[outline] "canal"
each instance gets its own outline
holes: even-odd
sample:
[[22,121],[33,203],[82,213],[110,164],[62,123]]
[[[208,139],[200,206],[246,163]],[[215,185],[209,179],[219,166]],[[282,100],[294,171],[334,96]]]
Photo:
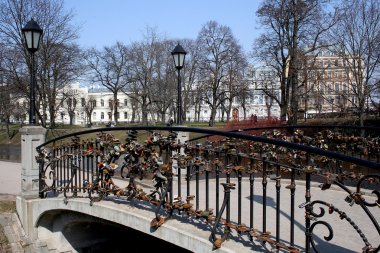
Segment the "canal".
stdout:
[[21,162],[21,146],[19,145],[7,145],[1,144],[0,147],[0,160],[13,161],[17,162]]

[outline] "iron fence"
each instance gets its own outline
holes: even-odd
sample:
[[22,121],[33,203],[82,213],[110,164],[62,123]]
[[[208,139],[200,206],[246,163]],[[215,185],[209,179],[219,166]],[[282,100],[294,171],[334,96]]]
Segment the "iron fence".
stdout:
[[[120,127],[93,129],[62,136],[49,141],[36,148],[39,153],[37,160],[40,165],[40,198],[55,197],[63,194],[65,203],[71,198],[89,198],[90,205],[112,195],[132,201],[144,201],[156,207],[151,227],[157,229],[168,219],[185,216],[200,220],[209,225],[214,248],[222,247],[223,241],[233,238],[261,246],[273,251],[298,252],[325,251],[326,247],[357,251],[358,247],[363,252],[380,252],[380,232],[379,219],[380,215],[379,158],[380,151],[379,128],[369,128],[325,126],[309,135],[304,130],[317,129],[313,126],[295,127],[257,128],[230,132],[186,127]],[[190,132],[204,135],[182,143],[177,138],[177,132]],[[357,236],[357,241],[344,239],[346,229],[351,229]],[[113,131],[127,131],[125,141],[114,138]],[[114,179],[128,180],[126,186],[121,188]],[[152,179],[151,187],[142,187],[139,181],[147,183],[146,178]],[[343,238],[334,243],[334,234],[343,233]],[[345,226],[338,225],[339,233],[334,232],[334,225],[345,221]],[[327,243],[321,241],[318,233],[327,233],[324,239]],[[95,134],[94,138],[85,139],[80,136]],[[244,131],[254,131],[254,135],[241,133]],[[146,136],[146,140],[141,140],[142,135]],[[368,135],[363,136],[363,128]],[[358,246],[358,240],[362,242],[362,246]]]

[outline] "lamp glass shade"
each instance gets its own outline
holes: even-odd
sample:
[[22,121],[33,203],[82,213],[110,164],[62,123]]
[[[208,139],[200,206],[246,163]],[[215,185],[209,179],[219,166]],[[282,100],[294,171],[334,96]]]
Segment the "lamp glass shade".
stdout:
[[42,33],[42,30],[36,22],[32,19],[31,19],[22,30],[28,51],[34,52],[38,50]]
[[173,57],[176,68],[182,68],[184,64],[185,55],[183,54],[177,54],[173,55]]
[[184,64],[185,56],[188,53],[182,48],[183,47],[178,44],[171,53],[172,54],[175,66],[177,69],[181,69],[182,68]]

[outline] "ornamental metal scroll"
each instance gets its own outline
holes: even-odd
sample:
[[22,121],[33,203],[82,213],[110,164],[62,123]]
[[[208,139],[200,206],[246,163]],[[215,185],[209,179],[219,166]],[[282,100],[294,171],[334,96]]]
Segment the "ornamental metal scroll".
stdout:
[[[320,220],[313,222],[314,218],[322,218],[325,214],[324,208],[320,208],[320,214],[314,211],[314,205],[328,206],[330,214],[337,213],[343,219],[347,220],[361,237],[364,243],[363,252],[378,252],[380,246],[372,246],[354,221],[333,205],[320,200],[312,200],[309,193],[312,174],[321,179],[321,190],[328,190],[333,183],[349,193],[345,201],[351,205],[356,204],[361,206],[365,214],[369,217],[380,236],[379,224],[367,208],[379,206],[380,192],[374,189],[377,200],[373,203],[368,202],[360,192],[364,182],[379,184],[379,175],[365,175],[353,172],[356,167],[366,167],[376,171],[379,167],[378,163],[326,150],[324,138],[328,139],[329,147],[335,139],[339,144],[339,150],[343,152],[343,147],[355,147],[355,152],[359,150],[356,146],[342,145],[345,140],[355,142],[355,137],[346,138],[331,132],[319,134],[315,137],[306,136],[302,131],[295,131],[292,136],[287,136],[285,132],[266,129],[260,137],[238,133],[182,127],[117,127],[103,130],[98,133],[93,130],[76,133],[70,142],[57,146],[58,141],[73,136],[65,136],[38,147],[39,155],[37,159],[40,165],[41,197],[53,197],[63,193],[65,204],[72,198],[88,198],[91,205],[112,195],[125,198],[130,201],[144,201],[156,207],[150,226],[156,230],[170,218],[186,215],[210,225],[211,233],[210,240],[215,248],[221,247],[223,242],[236,234],[240,237],[246,234],[251,242],[255,238],[277,251],[300,252],[302,248],[295,246],[292,229],[289,243],[284,243],[277,234],[267,230],[266,191],[268,180],[276,180],[277,199],[280,200],[281,179],[285,175],[289,176],[290,184],[284,188],[289,190],[294,206],[294,195],[296,187],[295,177],[306,181],[306,203],[299,206],[305,209],[306,219],[306,252],[310,252],[309,245],[317,251],[317,247],[313,240],[315,226],[324,225],[330,233],[324,238],[330,241],[333,237],[333,229],[327,222]],[[255,179],[260,179],[263,187],[263,229],[258,229],[251,220],[248,226],[241,221],[241,190],[243,176],[249,181],[251,190],[250,205],[254,204],[252,191]],[[176,131],[184,131],[218,135],[223,137],[213,140],[206,140],[202,143],[198,142],[178,143]],[[219,207],[219,191],[215,193],[215,209],[209,207],[209,176],[215,180],[216,185],[222,185],[224,189],[223,203]],[[229,215],[230,210],[231,190],[238,191],[238,221],[231,221]],[[375,157],[379,144],[374,137],[368,141],[356,138],[356,142],[371,144],[367,149]],[[199,183],[202,179],[205,183],[206,207],[201,209],[199,202],[200,198]],[[152,179],[151,192],[146,192],[136,182],[147,178]],[[125,143],[105,131],[120,131],[128,130]],[[352,191],[342,183],[347,179],[357,182],[356,191]],[[116,176],[129,181],[124,189],[114,182]],[[184,184],[188,187],[186,194],[181,193],[182,180],[181,171],[186,171]],[[96,132],[97,138],[81,140],[78,136]],[[190,193],[189,186],[190,181],[195,181],[195,195]],[[178,183],[177,196],[174,196],[174,178]],[[145,141],[138,138],[140,130],[147,136]],[[344,169],[347,164],[352,164],[349,174]],[[231,178],[236,178],[237,183],[230,183]],[[56,144],[49,149],[48,144]],[[216,235],[222,231],[221,238]],[[294,220],[290,221],[294,228]]]

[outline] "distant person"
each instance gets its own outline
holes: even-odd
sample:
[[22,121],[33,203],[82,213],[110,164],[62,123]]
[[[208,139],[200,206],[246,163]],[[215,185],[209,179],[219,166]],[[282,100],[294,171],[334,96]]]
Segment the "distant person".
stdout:
[[171,116],[167,125],[168,126],[172,126],[174,124],[174,120],[172,116]]

